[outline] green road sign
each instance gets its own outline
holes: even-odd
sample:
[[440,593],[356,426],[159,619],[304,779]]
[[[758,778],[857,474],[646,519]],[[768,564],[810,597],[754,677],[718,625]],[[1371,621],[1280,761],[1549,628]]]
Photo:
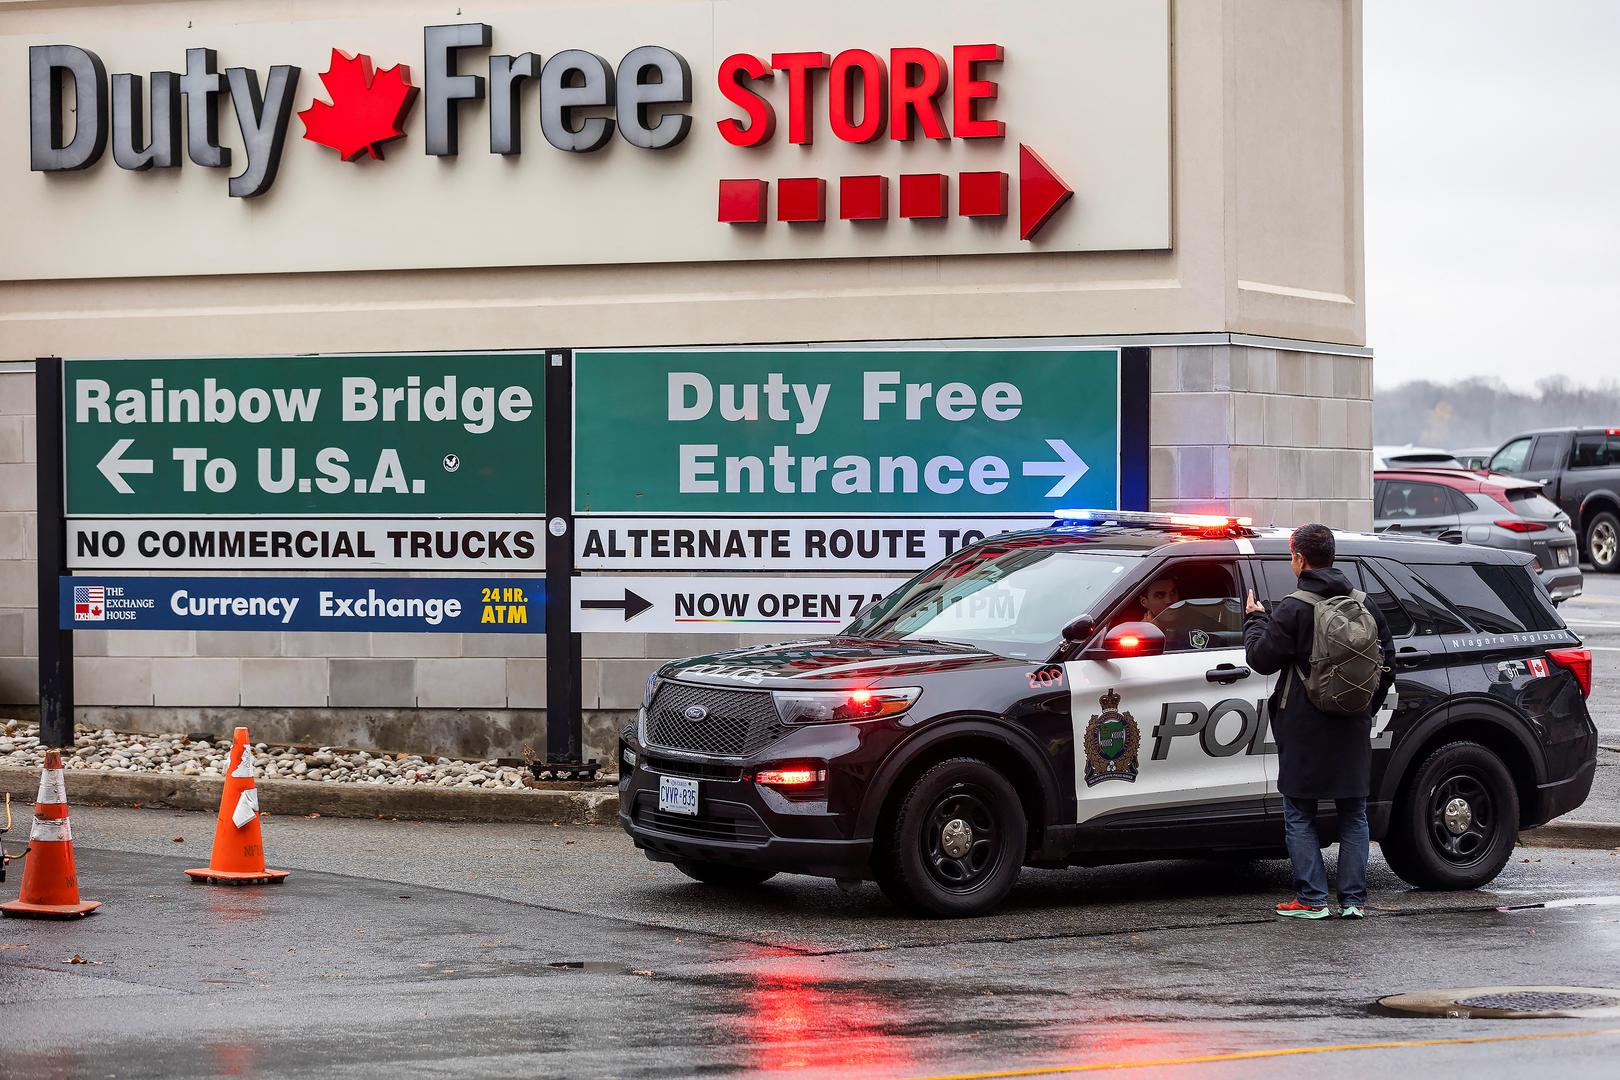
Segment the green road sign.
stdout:
[[544,356],[540,354],[415,354],[144,360],[76,360],[63,363],[66,460],[66,511],[69,516],[340,515],[544,515]]
[[944,349],[940,350],[666,351],[577,353],[575,372],[575,509],[581,513],[1040,513],[1062,506],[1117,507],[1120,487],[1120,358],[1117,350],[1033,349]]

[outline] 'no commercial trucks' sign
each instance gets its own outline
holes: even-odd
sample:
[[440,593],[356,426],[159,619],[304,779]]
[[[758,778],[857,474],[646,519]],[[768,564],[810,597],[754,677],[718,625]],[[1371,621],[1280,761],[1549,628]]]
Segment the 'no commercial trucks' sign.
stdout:
[[[1064,506],[1117,507],[1121,483],[1120,351],[1114,349],[862,349],[635,351],[578,353],[575,374],[575,459],[576,563],[583,569],[780,568],[842,567],[875,570],[926,566],[959,544],[1043,517]],[[893,526],[886,532],[862,528],[874,524]]]
[[185,360],[78,360],[64,362],[65,499],[70,568],[420,568],[539,569],[544,548],[533,521],[544,517],[544,356],[539,354],[418,354],[395,356],[312,356]]

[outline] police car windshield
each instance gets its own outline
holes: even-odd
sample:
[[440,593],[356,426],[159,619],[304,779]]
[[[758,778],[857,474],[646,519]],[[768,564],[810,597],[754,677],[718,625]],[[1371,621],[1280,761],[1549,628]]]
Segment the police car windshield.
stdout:
[[917,577],[862,614],[844,632],[849,636],[893,640],[925,640],[955,642],[1018,659],[1046,660],[1062,639],[1062,628],[1076,616],[1097,609],[1099,600],[1124,576],[1131,559],[1047,546],[986,547],[962,553]]

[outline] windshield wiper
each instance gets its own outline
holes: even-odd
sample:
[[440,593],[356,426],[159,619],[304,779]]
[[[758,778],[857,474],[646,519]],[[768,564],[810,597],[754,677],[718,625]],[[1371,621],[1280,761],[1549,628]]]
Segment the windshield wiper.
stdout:
[[978,652],[990,652],[982,646],[952,640],[933,638],[910,637],[904,640],[914,642],[966,649]]

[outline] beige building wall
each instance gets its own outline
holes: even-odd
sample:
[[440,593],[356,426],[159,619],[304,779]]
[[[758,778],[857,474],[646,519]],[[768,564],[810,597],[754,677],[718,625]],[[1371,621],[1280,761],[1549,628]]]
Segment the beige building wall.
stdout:
[[[1166,250],[776,261],[212,275],[200,250],[197,276],[97,277],[95,243],[86,242],[84,278],[10,281],[0,288],[0,702],[30,703],[37,693],[31,358],[41,355],[117,357],[1044,337],[1153,345],[1152,497],[1155,508],[1228,506],[1264,521],[1370,527],[1371,356],[1366,347],[1362,256],[1361,11],[1359,0],[1175,0],[1170,4],[1171,246]],[[272,635],[81,633],[79,695],[92,721],[186,729],[221,728],[247,708],[261,736],[504,755],[543,745],[543,660],[512,651],[544,646],[491,635]],[[171,31],[175,45],[152,66],[168,65],[210,25],[278,21],[365,20],[376,8],[359,0],[291,1],[268,8],[242,0],[201,4],[0,3],[0,74],[17,86],[26,43],[93,43],[127,31]],[[725,636],[589,635],[584,639],[588,750],[609,757],[607,735],[638,703],[645,676],[658,659],[733,645]],[[21,205],[58,178],[31,174],[13,122],[0,153],[0,205]],[[390,16],[448,22],[443,5],[397,0]],[[524,5],[489,3],[461,9],[496,26]],[[421,153],[421,108],[400,153]],[[297,108],[319,84],[306,69]],[[1085,178],[1073,177],[1083,210]]]

